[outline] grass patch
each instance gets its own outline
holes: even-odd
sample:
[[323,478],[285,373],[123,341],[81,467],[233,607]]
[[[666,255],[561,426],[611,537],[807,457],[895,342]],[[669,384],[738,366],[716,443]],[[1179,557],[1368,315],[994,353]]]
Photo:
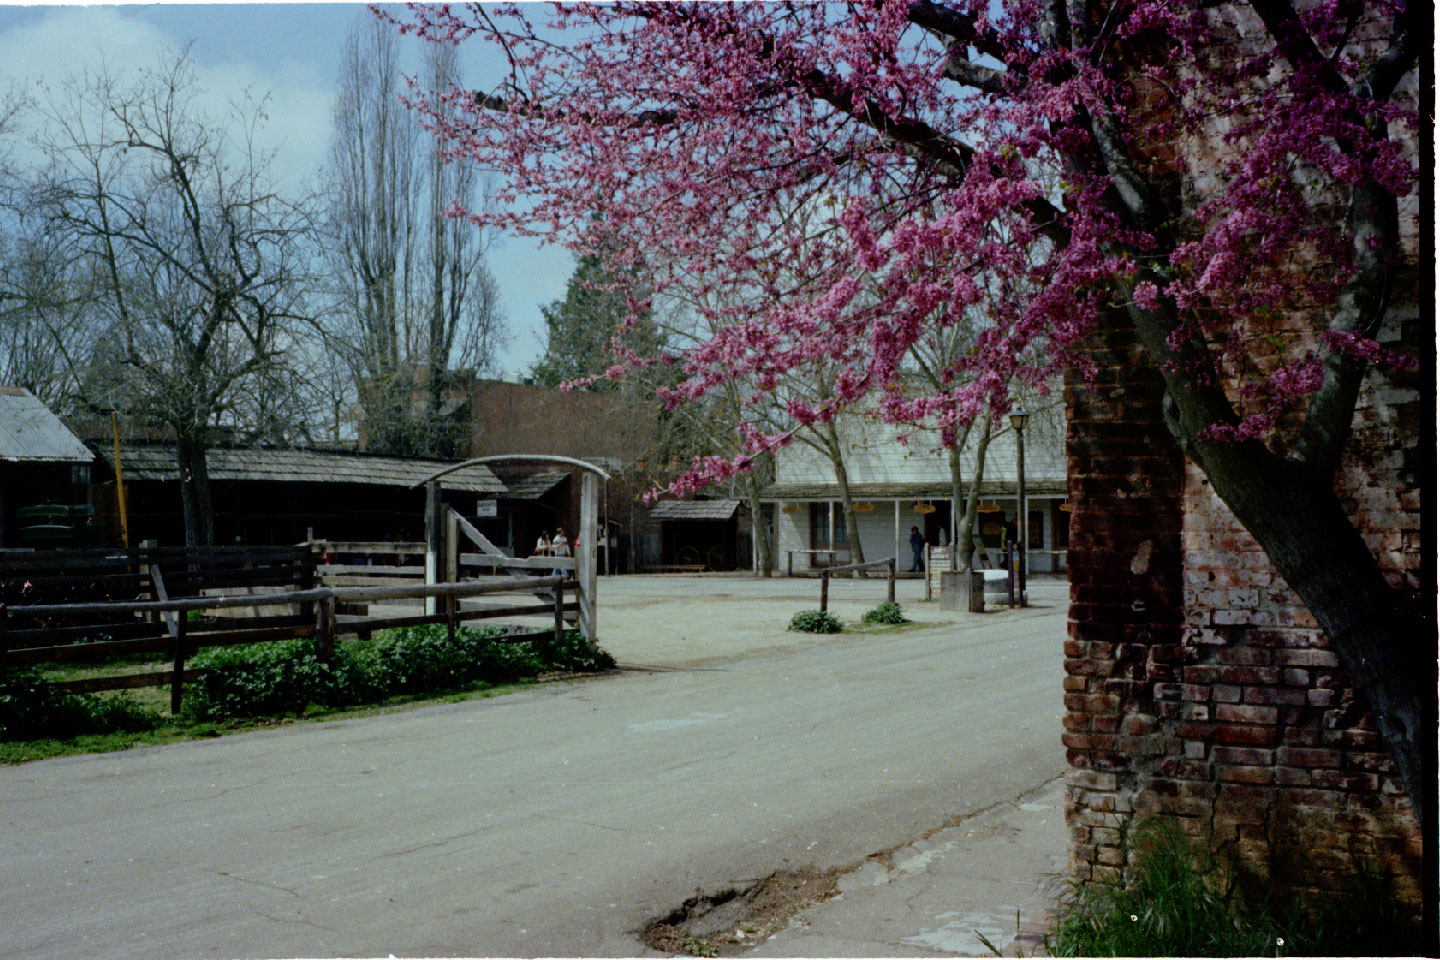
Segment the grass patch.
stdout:
[[285,723],[363,715],[436,702],[457,702],[496,695],[534,682],[543,673],[594,672],[614,667],[613,658],[571,630],[558,642],[551,638],[516,643],[502,640],[498,628],[458,629],[453,643],[442,625],[380,631],[374,640],[339,643],[329,661],[316,658],[312,642],[302,640],[207,649],[194,656],[187,665],[202,672],[199,681],[186,685],[182,716],[168,716],[169,688],[153,688],[119,696],[71,694],[50,685],[47,680],[132,672],[165,666],[164,661],[141,660],[114,667],[55,665],[50,670],[14,669],[0,678],[0,762],[17,763],[41,758],[205,738]]
[[1054,928],[1045,942],[1051,956],[1377,956],[1414,954],[1419,945],[1404,908],[1393,897],[1383,875],[1362,869],[1350,898],[1320,904],[1280,903],[1255,892],[1258,885],[1242,883],[1245,874],[1233,865],[1193,846],[1183,832],[1169,821],[1149,820],[1136,827],[1128,870],[1122,876],[1083,883],[1069,880],[1059,898]]

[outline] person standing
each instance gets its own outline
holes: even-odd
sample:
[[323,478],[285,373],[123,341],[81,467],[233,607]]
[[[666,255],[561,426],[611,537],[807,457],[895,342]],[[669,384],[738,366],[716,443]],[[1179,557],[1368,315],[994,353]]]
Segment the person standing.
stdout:
[[922,555],[925,542],[924,538],[916,526],[912,526],[909,542],[912,550],[912,565],[909,572],[923,572]]
[[[570,546],[562,528],[557,528],[556,533],[550,543],[550,554],[555,557],[570,557]],[[560,576],[570,576],[567,571],[558,568],[553,571],[553,575]]]

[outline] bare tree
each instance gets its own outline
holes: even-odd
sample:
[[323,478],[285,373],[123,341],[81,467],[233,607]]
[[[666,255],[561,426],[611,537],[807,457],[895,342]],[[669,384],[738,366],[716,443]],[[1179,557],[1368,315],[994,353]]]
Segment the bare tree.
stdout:
[[409,94],[434,107],[441,121],[448,114],[448,94],[459,82],[459,72],[453,47],[430,47],[425,54],[424,81],[412,95],[401,71],[399,40],[393,31],[369,17],[347,36],[335,105],[329,168],[330,190],[327,247],[336,279],[334,319],[329,328],[331,346],[350,366],[371,447],[396,453],[452,455],[461,438],[443,416],[447,389],[456,385],[456,372],[490,369],[504,329],[497,286],[485,265],[485,236],[467,222],[448,215],[455,206],[484,207],[483,184],[472,166],[451,163],[433,144],[403,100]]
[[217,426],[236,415],[237,401],[280,361],[281,333],[296,318],[306,271],[302,243],[308,226],[302,208],[276,194],[269,178],[269,157],[256,149],[254,137],[264,104],[242,103],[220,118],[204,116],[194,101],[197,83],[189,56],[181,53],[126,78],[104,71],[72,78],[38,104],[42,125],[36,141],[47,162],[32,192],[31,215],[42,218],[63,259],[94,279],[88,306],[97,347],[82,388],[89,400],[130,409],[167,425],[174,432],[188,544],[213,543],[213,516],[206,457]]

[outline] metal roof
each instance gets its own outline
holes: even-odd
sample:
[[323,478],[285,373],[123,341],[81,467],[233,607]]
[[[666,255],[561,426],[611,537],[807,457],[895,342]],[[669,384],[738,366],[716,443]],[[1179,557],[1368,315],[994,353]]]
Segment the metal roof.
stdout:
[[[852,500],[948,500],[953,492],[949,482],[926,481],[911,482],[850,483]],[[775,483],[762,490],[760,499],[766,501],[811,500],[834,500],[840,498],[839,485],[835,483]],[[1048,479],[1033,481],[1027,479],[1026,490],[1028,496],[1066,495],[1066,482],[1064,478]],[[982,497],[1013,497],[1016,488],[1013,481],[983,481],[979,492]]]
[[651,512],[652,518],[660,520],[728,520],[732,518],[740,503],[739,499],[714,499],[710,500],[676,501],[664,501],[655,505]]
[[91,463],[95,455],[39,400],[24,388],[0,386],[0,461],[31,463]]
[[[362,454],[296,450],[211,448],[206,455],[211,481],[257,481],[335,483],[409,487],[446,465],[446,461],[403,458]],[[171,445],[130,445],[121,447],[121,461],[126,481],[175,481],[180,477]],[[506,488],[486,466],[478,465],[442,479],[443,489],[483,494],[505,494]],[[105,459],[113,462],[113,454],[105,449]]]
[[509,499],[538,500],[569,476],[568,472],[555,472],[551,471],[514,477],[506,483],[506,491],[502,496]]

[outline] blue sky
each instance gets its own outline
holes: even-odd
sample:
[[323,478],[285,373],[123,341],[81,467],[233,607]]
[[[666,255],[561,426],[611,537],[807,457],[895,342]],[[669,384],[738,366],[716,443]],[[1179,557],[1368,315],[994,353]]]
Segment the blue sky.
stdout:
[[[265,134],[284,168],[300,181],[321,170],[328,144],[331,102],[343,38],[352,26],[369,15],[362,3],[317,4],[131,5],[119,6],[0,6],[0,89],[14,83],[32,87],[105,60],[114,68],[151,63],[162,50],[190,44],[205,95],[218,107],[245,90],[269,95],[269,121]],[[500,285],[513,340],[500,362],[506,372],[522,372],[538,358],[542,323],[538,307],[562,296],[574,261],[566,251],[524,238],[500,236],[492,243],[490,265]],[[461,46],[466,82],[482,83],[487,73],[482,44]],[[417,63],[419,41],[405,39]]]

